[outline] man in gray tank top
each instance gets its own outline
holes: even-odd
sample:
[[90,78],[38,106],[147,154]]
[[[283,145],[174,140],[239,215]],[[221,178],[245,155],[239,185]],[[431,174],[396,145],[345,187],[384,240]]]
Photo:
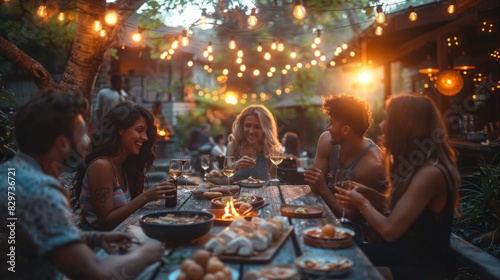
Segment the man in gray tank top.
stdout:
[[[382,209],[386,200],[384,194],[386,189],[383,164],[380,158],[381,150],[372,140],[365,138],[364,134],[370,126],[371,112],[366,101],[360,98],[343,94],[335,94],[323,99],[323,110],[329,117],[329,122],[324,133],[319,137],[313,167],[305,171],[304,177],[313,191],[320,195],[337,217],[342,216],[342,205],[335,199],[332,187],[337,170],[348,170],[350,174],[350,179],[365,186],[355,186],[357,191],[361,193],[378,209]],[[347,208],[344,215],[352,221],[358,221],[363,219],[358,211]]]

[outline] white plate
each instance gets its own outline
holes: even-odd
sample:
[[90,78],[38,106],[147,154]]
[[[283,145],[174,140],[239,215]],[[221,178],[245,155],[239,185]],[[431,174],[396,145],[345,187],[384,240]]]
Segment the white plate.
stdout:
[[[177,269],[169,274],[168,279],[169,280],[176,280],[180,273],[180,269]],[[239,279],[239,272],[234,269],[230,268],[232,272],[232,279],[235,280]]]
[[245,180],[241,180],[237,183],[242,187],[255,188],[259,188],[263,186],[266,182],[267,181],[261,180],[258,182],[248,182],[248,179],[243,179]]
[[[304,235],[306,235],[309,237],[317,239],[326,240],[336,240],[347,239],[345,238],[330,238],[321,236],[321,237],[309,235],[307,233],[307,232],[312,231],[320,231],[323,229],[319,227],[312,227],[310,228],[306,228],[303,232]],[[349,229],[344,227],[340,227],[336,226],[335,229],[337,231],[342,233],[346,233],[350,235],[350,237],[351,237],[355,235],[355,232]]]
[[[320,276],[335,277],[346,274],[351,271],[353,264],[352,260],[342,256],[336,255],[316,255],[312,256],[302,256],[295,259],[295,263],[299,270],[304,273],[308,274],[312,276]],[[305,262],[309,260],[315,262],[319,264],[329,264],[333,265],[333,269],[326,268],[314,269],[306,268]],[[341,265],[342,267],[335,268],[335,265]]]

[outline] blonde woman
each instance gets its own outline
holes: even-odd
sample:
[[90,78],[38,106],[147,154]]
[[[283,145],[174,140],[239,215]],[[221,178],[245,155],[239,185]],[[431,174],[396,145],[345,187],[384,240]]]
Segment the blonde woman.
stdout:
[[229,135],[229,142],[226,154],[228,156],[235,156],[237,173],[233,177],[238,180],[245,179],[251,176],[255,178],[268,181],[270,175],[276,177],[276,168],[270,161],[267,156],[273,146],[280,145],[277,132],[277,126],[273,115],[267,108],[261,105],[251,105],[244,109],[236,118],[232,126],[232,134]]

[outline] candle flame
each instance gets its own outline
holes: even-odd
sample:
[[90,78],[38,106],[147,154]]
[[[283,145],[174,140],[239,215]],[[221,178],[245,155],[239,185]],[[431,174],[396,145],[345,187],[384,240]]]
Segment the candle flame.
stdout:
[[227,202],[224,209],[225,211],[224,215],[222,217],[223,220],[227,220],[236,219],[240,217],[239,213],[238,212],[235,208],[234,203],[232,197],[229,202]]

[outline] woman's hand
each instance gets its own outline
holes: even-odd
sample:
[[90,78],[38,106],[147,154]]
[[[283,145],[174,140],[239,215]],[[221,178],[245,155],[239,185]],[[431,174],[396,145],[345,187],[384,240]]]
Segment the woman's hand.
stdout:
[[256,160],[248,156],[245,155],[235,162],[236,169],[253,168],[256,164]]
[[173,197],[174,193],[175,193],[176,189],[175,185],[170,181],[165,181],[154,185],[146,190],[144,193],[146,201],[152,201],[160,199],[164,199],[169,197]]
[[335,190],[338,192],[335,195],[335,196],[337,200],[343,207],[347,208],[356,209],[360,209],[367,200],[366,199],[362,194],[357,191],[359,189],[366,188],[366,186],[360,184],[352,181],[351,182],[353,185],[351,190],[348,190],[335,186]]

